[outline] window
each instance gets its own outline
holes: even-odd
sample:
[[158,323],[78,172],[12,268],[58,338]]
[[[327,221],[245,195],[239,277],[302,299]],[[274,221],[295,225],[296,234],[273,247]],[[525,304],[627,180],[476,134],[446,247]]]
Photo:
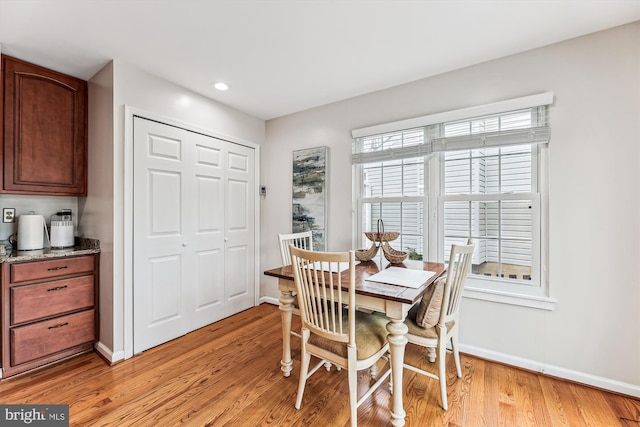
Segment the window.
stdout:
[[[476,246],[472,263],[470,282],[487,289],[506,290],[535,294],[540,285],[539,243],[540,239],[540,197],[537,180],[537,144],[525,144],[450,151],[444,153],[442,162],[443,174],[440,202],[442,209],[445,263],[452,243],[473,239]],[[530,109],[443,124],[443,132],[445,138],[490,131],[497,132],[514,129],[527,129],[533,127],[537,112]],[[479,278],[486,279],[483,283],[478,282]]]
[[[372,244],[364,236],[364,231],[377,231],[378,219],[382,219],[385,231],[400,231],[400,237],[392,243],[396,249],[407,251],[410,259],[422,259],[424,242],[423,236],[424,210],[424,176],[425,160],[424,156],[373,161],[361,164],[358,170],[360,186],[359,190],[358,205],[359,219],[358,224],[360,232],[359,247],[365,248]],[[423,143],[423,129],[398,132],[366,138],[359,141],[362,146],[359,151],[371,154],[406,148]]]
[[[544,202],[545,150],[549,138],[548,103],[508,109],[511,105],[520,107],[524,98],[501,105],[491,105],[486,114],[472,114],[467,110],[436,115],[436,118],[453,118],[440,121],[431,116],[423,118],[426,125],[371,134],[371,129],[356,130],[353,148],[354,180],[354,196],[357,212],[356,237],[357,247],[366,249],[370,244],[363,235],[363,231],[375,231],[378,218],[384,219],[385,231],[400,231],[400,237],[391,244],[394,248],[409,252],[409,259],[437,260],[447,262],[451,244],[472,238],[476,246],[465,292],[466,296],[545,308],[551,308],[544,273],[546,234],[543,229],[545,206]],[[404,123],[397,122],[372,128],[397,128],[417,121],[413,119]],[[487,111],[483,106],[477,111]]]

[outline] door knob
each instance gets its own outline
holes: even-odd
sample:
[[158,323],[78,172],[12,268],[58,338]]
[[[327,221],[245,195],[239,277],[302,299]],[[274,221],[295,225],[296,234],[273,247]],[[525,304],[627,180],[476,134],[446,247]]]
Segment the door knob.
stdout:
[[183,242],[182,245],[183,247],[187,247],[188,245],[188,243],[187,242]]

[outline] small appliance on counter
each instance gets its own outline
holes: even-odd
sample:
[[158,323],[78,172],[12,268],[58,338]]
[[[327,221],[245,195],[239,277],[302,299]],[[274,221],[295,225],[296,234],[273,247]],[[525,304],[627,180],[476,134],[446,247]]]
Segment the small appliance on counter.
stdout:
[[[62,210],[52,215],[51,220],[51,236],[50,240],[52,248],[66,248],[74,246],[74,228],[72,218],[72,209],[62,209]],[[55,220],[54,217],[58,217]]]
[[49,238],[46,224],[44,216],[35,214],[32,210],[27,214],[20,215],[18,221],[17,245],[18,251],[31,250],[37,250],[45,248],[44,237],[46,236],[48,242]]

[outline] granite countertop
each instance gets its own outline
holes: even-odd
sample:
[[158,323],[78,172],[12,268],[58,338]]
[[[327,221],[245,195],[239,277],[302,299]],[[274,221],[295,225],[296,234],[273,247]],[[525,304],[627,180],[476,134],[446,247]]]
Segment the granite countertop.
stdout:
[[12,250],[10,254],[0,255],[0,263],[7,263],[27,261],[52,258],[57,258],[82,255],[100,253],[100,247],[99,240],[95,239],[83,238],[76,237],[74,247],[59,249],[46,248],[38,250],[34,250],[22,251]]

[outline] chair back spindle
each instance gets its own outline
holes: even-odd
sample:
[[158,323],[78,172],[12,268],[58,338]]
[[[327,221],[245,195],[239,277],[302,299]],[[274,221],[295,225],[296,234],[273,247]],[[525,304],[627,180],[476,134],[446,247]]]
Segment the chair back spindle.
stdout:
[[290,265],[291,261],[289,249],[289,245],[293,245],[294,247],[309,250],[313,250],[313,238],[312,231],[310,230],[305,232],[282,234],[282,233],[278,235],[280,246],[280,252],[283,266]]
[[[355,322],[348,320],[349,331],[343,330],[343,305],[347,303],[343,299],[342,289],[349,285],[344,282],[341,272],[341,266],[349,265],[349,276],[353,276],[350,283],[354,281],[353,267],[355,258],[353,252],[339,253],[314,253],[314,260],[305,259],[305,250],[290,245],[291,258],[293,263],[293,271],[298,283],[297,290],[301,302],[300,307],[301,319],[304,327],[316,334],[340,342],[350,342],[351,336],[355,335]],[[355,303],[355,291],[349,287],[349,297],[353,293]]]

